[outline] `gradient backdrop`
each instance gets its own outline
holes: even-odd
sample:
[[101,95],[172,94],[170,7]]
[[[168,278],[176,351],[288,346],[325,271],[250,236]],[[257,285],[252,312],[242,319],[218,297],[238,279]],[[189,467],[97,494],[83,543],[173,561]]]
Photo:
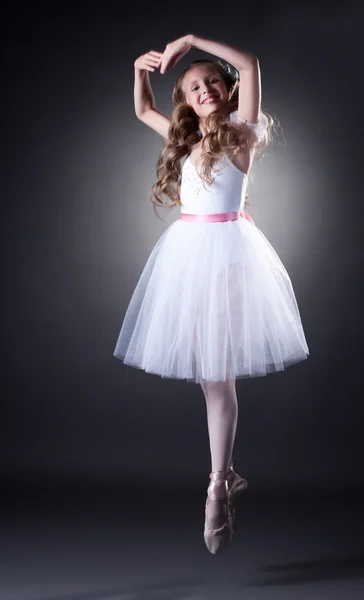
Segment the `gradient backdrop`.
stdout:
[[[308,360],[266,377],[238,381],[239,417],[234,456],[235,468],[249,479],[251,493],[300,492],[354,495],[363,490],[363,218],[363,92],[362,67],[364,11],[355,1],[327,8],[281,2],[271,5],[232,3],[215,9],[212,4],[150,3],[55,3],[8,7],[3,24],[4,51],[2,153],[3,336],[1,424],[3,499],[10,506],[47,488],[64,491],[95,483],[101,497],[117,487],[135,485],[141,498],[158,493],[158,484],[206,491],[210,464],[205,402],[200,386],[183,380],[164,379],[124,365],[112,355],[127,306],[150,252],[163,232],[179,215],[179,208],[154,216],[148,190],[155,181],[156,162],[164,141],[135,117],[133,95],[135,58],[151,49],[163,51],[167,43],[189,32],[251,51],[260,59],[262,82],[262,107],[275,117],[278,132],[265,157],[254,166],[249,185],[250,214],[276,250],[291,276],[310,352]],[[169,116],[172,111],[171,93],[176,76],[190,61],[206,54],[194,48],[174,69],[149,74],[158,109]]]

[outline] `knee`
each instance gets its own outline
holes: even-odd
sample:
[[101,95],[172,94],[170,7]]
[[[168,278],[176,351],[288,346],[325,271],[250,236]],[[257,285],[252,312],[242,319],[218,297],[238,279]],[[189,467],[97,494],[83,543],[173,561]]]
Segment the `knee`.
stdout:
[[223,381],[207,381],[201,382],[201,387],[205,396],[206,400],[213,397],[217,397],[221,398],[227,395],[236,394],[236,380],[234,379]]

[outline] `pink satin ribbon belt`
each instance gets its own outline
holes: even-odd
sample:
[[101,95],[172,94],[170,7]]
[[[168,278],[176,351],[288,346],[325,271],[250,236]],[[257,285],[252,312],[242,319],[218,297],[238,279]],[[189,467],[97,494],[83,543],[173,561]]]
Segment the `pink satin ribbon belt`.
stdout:
[[181,219],[186,221],[193,222],[223,222],[237,220],[240,216],[240,218],[244,218],[254,224],[253,220],[244,210],[239,212],[231,212],[208,214],[193,214],[181,213]]

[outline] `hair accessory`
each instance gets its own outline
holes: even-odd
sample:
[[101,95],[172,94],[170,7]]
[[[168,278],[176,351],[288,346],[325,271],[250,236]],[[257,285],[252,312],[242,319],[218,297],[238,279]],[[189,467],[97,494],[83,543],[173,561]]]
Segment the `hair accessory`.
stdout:
[[237,69],[228,63],[226,63],[223,67],[226,72],[234,78],[237,79],[239,78],[239,73]]

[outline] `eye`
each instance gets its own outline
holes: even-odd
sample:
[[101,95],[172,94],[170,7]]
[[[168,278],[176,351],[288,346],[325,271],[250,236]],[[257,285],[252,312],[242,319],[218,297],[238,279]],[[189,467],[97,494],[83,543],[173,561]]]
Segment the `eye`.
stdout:
[[[219,81],[215,78],[209,80],[211,84],[211,82],[215,82]],[[190,91],[194,91],[198,86],[196,86]]]

